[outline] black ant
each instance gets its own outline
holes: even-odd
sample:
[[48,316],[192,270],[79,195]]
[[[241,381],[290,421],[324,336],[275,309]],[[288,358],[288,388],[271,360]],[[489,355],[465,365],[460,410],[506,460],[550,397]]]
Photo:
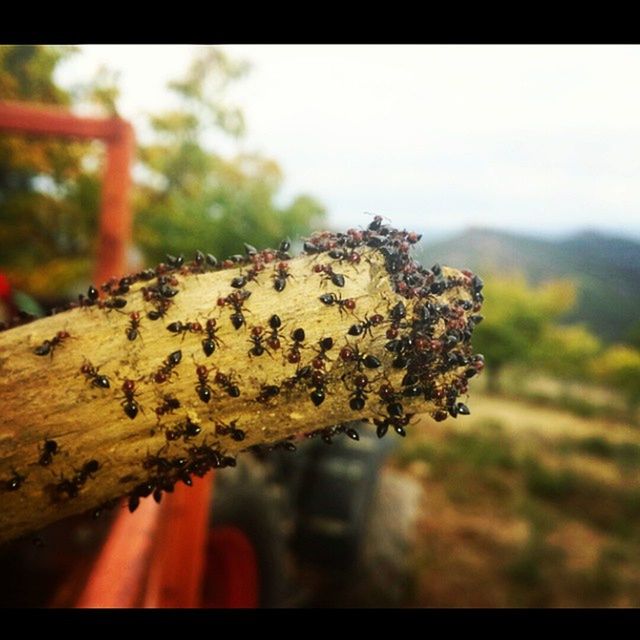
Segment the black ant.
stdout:
[[67,331],[58,331],[56,335],[50,340],[46,340],[39,346],[34,349],[34,353],[39,356],[44,356],[50,354],[52,358],[54,350],[66,340],[71,336]]
[[174,373],[177,375],[174,369],[180,362],[182,357],[182,352],[180,349],[169,354],[153,377],[154,381],[159,384],[166,382]]
[[14,468],[12,477],[5,483],[5,487],[6,491],[15,491],[21,488],[26,479],[26,476],[20,475]]
[[125,333],[129,341],[133,341],[137,338],[139,334],[140,320],[140,313],[136,311],[130,313],[129,316],[130,319],[128,327],[125,329]]
[[240,397],[240,391],[239,387],[235,383],[231,374],[228,375],[218,371],[215,376],[214,381],[215,383],[226,391],[229,396],[234,397]]
[[228,424],[217,422],[215,428],[216,434],[224,436],[228,435],[237,442],[241,441],[245,439],[245,432],[242,430],[236,427],[237,420],[233,420]]
[[208,338],[202,339],[202,348],[206,356],[210,356],[214,353],[216,346],[220,346],[221,341],[216,334],[218,330],[215,319],[210,319],[206,320],[205,329]]
[[199,397],[203,402],[207,403],[211,400],[212,394],[212,390],[208,383],[208,379],[209,371],[205,365],[198,365],[196,368],[196,372],[198,379],[198,383],[195,387]]
[[52,462],[54,454],[58,453],[59,449],[58,443],[54,440],[45,439],[44,445],[42,449],[38,464],[42,466],[47,466]]
[[134,419],[138,413],[139,407],[134,398],[135,396],[135,381],[126,378],[122,386],[122,390],[124,394],[124,398],[121,402],[125,413],[130,419]]
[[371,327],[377,326],[384,321],[384,317],[380,314],[373,314],[370,318],[365,315],[365,321],[353,325],[348,329],[348,334],[352,336],[359,336],[366,332],[373,338]]
[[286,262],[279,262],[276,267],[276,269],[273,277],[274,283],[274,288],[277,292],[281,292],[285,289],[288,278],[293,277],[289,272],[289,267]]
[[340,352],[340,358],[345,362],[355,362],[360,370],[364,367],[371,369],[377,368],[381,366],[380,360],[376,357],[370,354],[364,355],[361,354],[357,346],[344,346]]
[[110,388],[110,383],[108,377],[104,375],[98,373],[99,369],[94,367],[91,363],[87,361],[81,367],[80,371],[84,374],[87,381],[91,380],[91,385],[102,388]]
[[280,242],[279,248],[276,255],[279,260],[288,260],[292,257],[289,253],[290,247],[290,242],[288,239]]
[[356,306],[356,301],[351,298],[342,299],[341,295],[333,293],[326,293],[319,296],[319,300],[325,305],[330,306],[337,304],[341,315],[346,312],[353,312]]
[[287,355],[288,361],[293,364],[300,362],[301,357],[300,350],[301,347],[304,347],[305,333],[304,328],[297,328],[292,332],[291,337],[293,342]]
[[279,350],[281,345],[280,340],[279,330],[282,325],[281,320],[279,316],[274,313],[270,318],[268,322],[271,329],[271,332],[266,341],[268,346],[272,349],[275,350]]

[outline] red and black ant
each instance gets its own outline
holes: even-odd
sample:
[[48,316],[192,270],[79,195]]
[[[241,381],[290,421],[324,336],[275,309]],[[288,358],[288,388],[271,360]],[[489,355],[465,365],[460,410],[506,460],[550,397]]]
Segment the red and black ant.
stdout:
[[129,324],[125,330],[125,333],[129,341],[134,341],[140,334],[139,330],[140,324],[140,313],[136,311],[129,313],[130,320]]
[[342,274],[334,272],[331,265],[316,264],[313,268],[313,272],[318,273],[322,275],[322,282],[325,282],[329,281],[338,287],[342,288],[345,284],[345,276]]
[[39,356],[51,355],[53,357],[54,350],[66,340],[71,336],[67,331],[58,331],[56,335],[50,340],[46,340],[40,345],[34,349],[34,353]]
[[332,360],[327,356],[327,352],[333,347],[334,343],[333,339],[330,337],[326,337],[319,340],[319,349],[315,349],[318,355],[312,360],[312,366],[316,369],[325,369],[325,362]]
[[259,395],[256,397],[256,401],[265,404],[280,393],[280,388],[276,385],[272,385],[262,384]]
[[249,349],[248,354],[251,356],[259,356],[265,353],[269,353],[267,349],[265,348],[264,343],[265,338],[263,334],[264,330],[262,326],[255,326],[251,328],[250,342],[252,345],[251,349]]
[[273,276],[274,285],[274,289],[278,292],[282,292],[286,287],[287,279],[293,277],[289,272],[289,265],[285,262],[279,262],[276,266],[275,272]]
[[305,333],[304,328],[297,328],[292,332],[291,336],[293,343],[291,346],[287,355],[287,360],[292,364],[300,362],[301,356],[300,349],[304,347]]
[[353,325],[348,329],[348,334],[352,336],[359,336],[366,332],[373,338],[371,327],[377,326],[383,322],[384,322],[384,317],[380,314],[373,314],[370,318],[365,314],[365,320],[359,323]]
[[364,367],[371,369],[375,369],[381,366],[380,360],[376,357],[370,354],[364,355],[360,353],[357,346],[351,346],[347,345],[340,350],[340,358],[347,363],[355,363],[360,371]]
[[319,296],[319,300],[324,304],[328,306],[332,306],[337,304],[341,315],[347,312],[353,312],[356,306],[356,302],[354,299],[350,298],[343,299],[339,294],[331,293],[326,293]]
[[108,377],[105,375],[99,374],[99,368],[95,368],[91,363],[87,361],[81,367],[80,371],[84,374],[87,381],[91,381],[91,385],[102,388],[110,388],[110,383]]
[[169,354],[153,377],[154,381],[159,384],[166,382],[172,375],[178,373],[173,369],[181,362],[182,354],[180,349]]
[[222,342],[217,336],[216,334],[219,329],[216,326],[217,323],[215,319],[208,319],[205,324],[205,331],[208,337],[202,340],[202,348],[206,356],[211,356],[214,352],[217,345],[219,347]]
[[124,398],[120,403],[123,408],[125,413],[130,419],[134,419],[138,415],[139,406],[135,400],[135,381],[126,378],[122,386],[122,390],[124,394]]
[[167,330],[176,335],[182,334],[183,340],[187,333],[203,333],[203,328],[200,322],[187,322],[175,321],[166,326]]
[[218,371],[215,376],[214,380],[215,384],[216,384],[226,391],[228,395],[235,398],[240,396],[240,390],[235,382],[232,374],[225,374],[220,371]]
[[237,420],[234,420],[227,424],[220,422],[216,422],[215,430],[217,435],[227,436],[228,435],[237,442],[241,441],[245,439],[245,432],[242,430],[236,427]]
[[196,372],[198,379],[198,383],[195,388],[199,397],[203,402],[207,403],[211,400],[212,394],[212,390],[208,383],[208,379],[209,371],[205,365],[197,365]]
[[279,330],[281,328],[282,324],[280,317],[276,314],[273,314],[269,320],[269,325],[271,329],[271,332],[266,341],[269,347],[274,350],[278,350],[281,346]]
[[166,441],[175,441],[182,437],[185,440],[198,436],[201,432],[201,426],[187,418],[184,424],[180,424],[171,429],[167,429],[165,432]]
[[169,394],[163,395],[163,400],[162,404],[155,408],[155,412],[158,418],[168,413],[172,413],[179,408],[181,404],[179,400]]

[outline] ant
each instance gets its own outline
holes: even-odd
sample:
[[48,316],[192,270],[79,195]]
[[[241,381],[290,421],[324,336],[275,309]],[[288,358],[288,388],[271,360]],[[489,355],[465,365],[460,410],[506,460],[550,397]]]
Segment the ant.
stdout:
[[166,326],[167,330],[176,335],[183,334],[183,340],[187,332],[192,333],[202,333],[203,329],[202,325],[198,322],[187,322],[175,321]]
[[279,330],[282,325],[281,320],[279,316],[274,313],[270,318],[268,322],[271,329],[271,333],[270,334],[266,341],[268,346],[272,349],[276,350],[280,349],[281,344],[280,341]]
[[300,352],[300,348],[304,346],[303,344],[305,339],[305,332],[303,328],[297,328],[292,332],[291,337],[293,341],[291,347],[287,356],[288,361],[293,364],[300,362],[301,357]]
[[269,353],[265,348],[263,343],[264,339],[263,333],[264,331],[263,327],[259,326],[254,326],[251,330],[250,342],[253,346],[249,349],[248,354],[251,356],[259,356],[265,353],[265,352]]
[[160,319],[165,317],[172,302],[171,300],[161,299],[157,307],[147,313],[147,318],[153,321]]
[[291,258],[291,255],[289,254],[290,246],[290,242],[288,239],[280,242],[279,248],[276,254],[279,260],[287,260]]
[[23,476],[14,469],[12,469],[13,475],[5,484],[6,491],[15,491],[19,489],[26,480],[26,476]]
[[97,301],[98,308],[103,309],[107,309],[107,311],[115,310],[119,311],[125,307],[127,303],[126,299],[119,297],[113,297],[103,301]]
[[163,403],[157,407],[156,406],[155,412],[158,418],[168,413],[172,413],[181,406],[180,401],[176,398],[166,393],[163,397]]
[[341,315],[346,312],[353,312],[356,306],[356,301],[351,298],[343,299],[339,294],[331,293],[326,293],[319,296],[319,300],[325,305],[330,306],[337,304]]
[[356,411],[360,411],[364,409],[366,401],[368,397],[367,393],[370,391],[370,383],[366,375],[362,373],[357,373],[350,379],[354,387],[353,391],[350,396],[349,405],[352,410]]
[[402,395],[396,392],[393,388],[391,384],[387,382],[381,385],[378,391],[378,394],[383,401],[387,404],[387,412],[390,418],[401,418],[404,414],[404,410],[402,405],[399,401],[402,397]]
[[333,339],[330,337],[326,337],[319,340],[319,350],[317,350],[318,355],[314,358],[312,362],[312,366],[316,369],[325,369],[325,362],[330,360],[327,355],[327,351],[328,351],[333,347],[334,343]]
[[246,322],[244,316],[244,303],[252,293],[246,290],[234,292],[225,297],[218,298],[217,304],[220,306],[231,305],[234,311],[230,317],[231,322],[234,328],[238,331]]
[[84,374],[87,381],[91,380],[91,385],[96,387],[105,388],[110,388],[110,383],[108,378],[106,375],[102,375],[98,373],[99,369],[94,367],[91,363],[87,361],[81,367],[80,371]]
[[283,386],[287,389],[293,389],[299,384],[304,381],[310,376],[312,371],[312,367],[308,365],[297,369],[296,373],[291,377],[283,381]]
[[129,341],[133,341],[137,338],[139,334],[140,320],[140,313],[136,311],[130,313],[129,316],[130,319],[128,327],[125,329],[125,333]]
[[165,433],[166,441],[174,441],[182,437],[186,440],[195,437],[201,433],[201,426],[187,418],[184,425],[180,424],[172,429],[168,429]]
[[173,370],[180,362],[182,357],[182,353],[180,349],[169,354],[160,367],[154,376],[154,381],[159,384],[167,381],[173,373],[178,374]]
[[313,266],[313,272],[322,274],[322,282],[330,281],[336,286],[342,288],[345,284],[345,276],[341,274],[334,272],[331,266],[327,265],[318,264]]
[[65,341],[71,335],[66,331],[58,331],[56,335],[50,340],[46,340],[39,346],[34,349],[34,353],[39,356],[44,356],[50,354],[53,358],[53,353],[55,349]]
[[384,317],[380,314],[374,314],[370,319],[366,314],[364,321],[353,325],[348,329],[348,334],[352,336],[359,336],[366,332],[373,338],[371,327],[377,326],[384,321]]
[[235,398],[240,396],[240,391],[239,387],[235,383],[231,374],[228,375],[218,371],[215,376],[214,381],[215,383],[226,391],[228,395]]
[[59,452],[59,448],[58,443],[54,440],[45,439],[44,445],[42,449],[38,464],[42,466],[48,466],[52,461],[54,455]]
[[286,262],[279,262],[276,267],[276,269],[273,277],[274,283],[274,288],[277,292],[281,292],[285,289],[288,278],[293,277],[289,272],[289,268]]
[[276,396],[280,393],[280,388],[275,385],[267,385],[265,384],[261,386],[259,395],[256,397],[256,401],[264,404],[268,403],[268,401]]
[[363,355],[360,353],[357,346],[350,347],[352,346],[347,345],[340,350],[340,358],[345,362],[355,362],[359,370],[362,370],[363,366],[367,368],[372,369],[380,367],[381,363],[379,359],[371,354]]
[[215,319],[207,319],[205,326],[205,331],[208,337],[202,340],[202,348],[206,356],[210,356],[214,353],[216,346],[220,347],[221,341],[216,334],[218,330]]
[[197,365],[196,372],[198,379],[198,383],[195,387],[199,397],[203,402],[208,403],[211,399],[212,395],[212,391],[208,383],[208,379],[209,371],[205,365]]
[[319,406],[325,400],[326,394],[325,392],[326,388],[325,386],[326,382],[324,373],[316,369],[311,373],[309,385],[315,388],[314,389],[309,396],[315,406]]
[[139,407],[134,398],[135,396],[135,381],[126,378],[122,386],[122,390],[124,394],[124,398],[120,403],[123,408],[125,413],[130,419],[134,419],[138,413]]
[[215,428],[216,434],[224,436],[227,435],[231,436],[232,439],[239,442],[245,439],[245,432],[242,430],[236,427],[237,420],[233,420],[228,424],[217,422]]

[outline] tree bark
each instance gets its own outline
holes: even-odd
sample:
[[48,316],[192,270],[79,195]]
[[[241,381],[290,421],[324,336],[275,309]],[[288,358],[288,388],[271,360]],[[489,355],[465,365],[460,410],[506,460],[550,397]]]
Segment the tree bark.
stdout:
[[[392,231],[382,246],[393,246],[393,252],[366,246],[367,233],[338,259],[327,255],[329,234],[316,235],[311,255],[280,261],[275,251],[253,254],[230,268],[208,271],[202,258],[185,265],[161,265],[149,281],[133,276],[126,292],[115,282],[95,301],[0,333],[0,542],[28,533],[64,517],[98,507],[127,494],[132,509],[142,497],[170,492],[174,483],[232,463],[236,454],[253,446],[272,446],[306,434],[363,418],[377,418],[379,430],[403,430],[413,413],[432,412],[438,419],[463,412],[454,401],[482,360],[472,355],[466,331],[474,326],[468,317],[480,308],[479,288],[470,274],[444,268],[440,274],[421,269],[406,256],[406,246],[396,247],[407,234]],[[402,256],[402,266],[411,265],[419,282],[408,300],[389,254]],[[394,351],[388,346],[394,329],[405,343]],[[166,328],[177,321],[191,328],[177,333]],[[149,319],[162,305],[169,305],[163,318]],[[430,282],[444,282],[444,291],[430,292]],[[232,287],[232,277],[248,279],[241,288]],[[278,330],[269,325],[274,313],[282,320]],[[332,346],[323,351],[319,340],[332,338]],[[131,318],[132,311],[140,315],[139,327]],[[430,320],[423,305],[432,304]],[[207,319],[216,323],[207,333]]]

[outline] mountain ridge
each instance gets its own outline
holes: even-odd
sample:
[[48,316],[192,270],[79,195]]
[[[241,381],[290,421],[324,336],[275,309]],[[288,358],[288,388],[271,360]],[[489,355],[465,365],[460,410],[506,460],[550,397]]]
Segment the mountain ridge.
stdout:
[[640,242],[627,238],[590,229],[581,230],[571,235],[551,239],[475,226],[449,238],[430,242],[425,233],[417,258],[427,265],[438,262],[472,270],[481,275],[485,274],[517,272],[524,274],[530,282],[537,283],[560,278],[569,278],[577,284],[577,305],[566,318],[566,322],[583,322],[595,333],[607,341],[622,341],[640,319]]

